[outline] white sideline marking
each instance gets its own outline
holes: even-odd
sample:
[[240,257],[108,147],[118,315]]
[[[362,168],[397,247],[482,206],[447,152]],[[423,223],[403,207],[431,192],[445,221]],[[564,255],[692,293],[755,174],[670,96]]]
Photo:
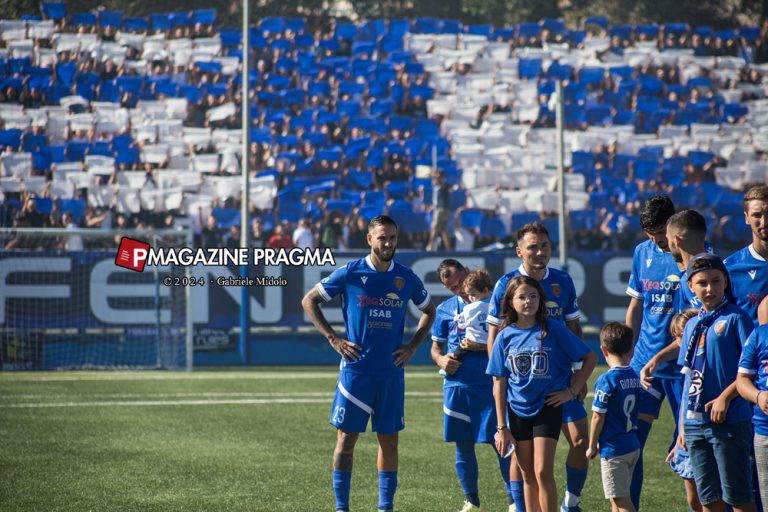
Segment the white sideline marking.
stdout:
[[[171,398],[194,397],[237,397],[260,398],[281,398],[286,397],[290,398],[327,397],[334,397],[334,392],[217,392],[185,393],[154,393],[150,395],[146,393],[136,393],[132,394],[122,393],[107,394],[91,393],[85,394],[83,393],[74,395],[86,398],[107,398],[111,399],[128,398]],[[12,394],[1,398],[36,399],[63,399],[73,397],[73,394]],[[409,397],[441,397],[444,395],[440,392],[425,392],[411,391],[404,394]]]
[[[76,402],[29,403],[13,404],[1,404],[0,408],[14,409],[23,408],[51,408],[74,407],[103,407],[116,406],[120,407],[131,406],[168,406],[191,405],[253,405],[276,404],[294,404],[301,403],[305,404],[320,403],[328,404],[330,396],[325,398],[269,398],[257,399],[189,400],[154,400],[132,401],[110,401]],[[442,397],[417,397],[421,398],[427,398],[434,402],[442,401]]]
[[[61,373],[63,372],[0,372],[0,384],[18,382],[59,382],[82,381],[172,381],[195,380],[268,380],[284,379],[287,375],[294,380],[313,379],[334,379],[338,377],[339,373],[337,369],[332,371],[310,371],[304,372],[286,369],[282,371],[269,371],[247,372],[240,371],[196,372],[169,372],[155,371],[137,372],[103,371]],[[414,370],[406,370],[406,380],[426,378],[441,381],[437,374],[431,371]]]

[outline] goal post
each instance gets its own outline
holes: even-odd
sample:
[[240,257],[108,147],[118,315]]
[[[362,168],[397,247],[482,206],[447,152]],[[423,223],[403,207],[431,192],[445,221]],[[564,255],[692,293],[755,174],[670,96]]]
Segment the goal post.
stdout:
[[192,229],[149,229],[135,230],[0,228],[0,370],[98,369],[152,369],[191,370],[193,362],[193,331],[190,287],[163,284],[170,278],[190,278],[190,268],[185,266],[148,267],[144,272],[132,271],[115,264],[121,237],[128,237],[148,243],[153,247],[193,247]]

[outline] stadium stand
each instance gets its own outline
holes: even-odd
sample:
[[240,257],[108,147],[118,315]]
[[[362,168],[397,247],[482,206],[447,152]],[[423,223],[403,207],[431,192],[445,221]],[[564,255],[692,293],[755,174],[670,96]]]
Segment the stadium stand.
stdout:
[[[309,19],[263,18],[251,28],[252,62],[250,107],[253,120],[248,157],[253,174],[251,213],[272,229],[291,230],[301,218],[311,219],[319,236],[329,222],[342,229],[333,239],[338,247],[356,248],[346,241],[362,219],[386,212],[407,222],[401,247],[423,248],[430,235],[433,174],[442,172],[451,188],[452,226],[472,232],[475,247],[511,241],[510,232],[536,218],[555,226],[555,82],[563,81],[568,173],[566,183],[572,240],[579,248],[630,248],[639,205],[647,195],[666,190],[678,206],[699,207],[713,227],[714,243],[731,241],[728,229],[739,214],[738,194],[747,184],[766,181],[768,141],[767,33],[756,26],[716,32],[686,25],[612,26],[605,18],[588,18],[580,28],[569,28],[559,19],[508,27],[465,26],[456,21],[427,18],[334,23],[330,31],[314,30]],[[167,226],[169,211],[177,224],[214,216],[222,235],[239,222],[240,164],[240,101],[242,34],[239,29],[218,26],[215,9],[153,14],[145,19],[125,16],[118,10],[71,14],[64,3],[42,3],[41,15],[0,21],[0,221],[2,226],[59,225],[63,212],[71,212],[80,227],[112,226],[121,215],[130,226]],[[27,211],[30,197],[45,221]]]

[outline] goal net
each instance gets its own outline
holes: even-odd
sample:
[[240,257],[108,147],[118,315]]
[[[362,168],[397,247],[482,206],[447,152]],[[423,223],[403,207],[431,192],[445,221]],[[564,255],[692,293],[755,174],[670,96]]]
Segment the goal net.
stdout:
[[192,369],[192,338],[189,287],[163,285],[163,279],[188,276],[188,268],[168,266],[147,268],[143,273],[116,266],[117,247],[122,237],[126,236],[143,241],[154,247],[192,247],[191,232],[176,230],[108,231],[88,229],[0,229],[0,369],[5,370],[95,369]]

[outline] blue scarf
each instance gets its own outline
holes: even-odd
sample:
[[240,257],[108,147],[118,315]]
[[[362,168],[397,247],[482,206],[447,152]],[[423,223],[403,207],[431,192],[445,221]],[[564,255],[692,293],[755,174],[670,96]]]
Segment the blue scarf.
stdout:
[[729,300],[725,296],[720,304],[712,311],[707,312],[703,308],[699,310],[697,323],[686,347],[685,357],[682,370],[690,379],[690,386],[687,401],[686,414],[684,418],[694,420],[703,420],[704,404],[701,397],[703,391],[704,377],[706,366],[706,338],[708,329],[722,313]]

